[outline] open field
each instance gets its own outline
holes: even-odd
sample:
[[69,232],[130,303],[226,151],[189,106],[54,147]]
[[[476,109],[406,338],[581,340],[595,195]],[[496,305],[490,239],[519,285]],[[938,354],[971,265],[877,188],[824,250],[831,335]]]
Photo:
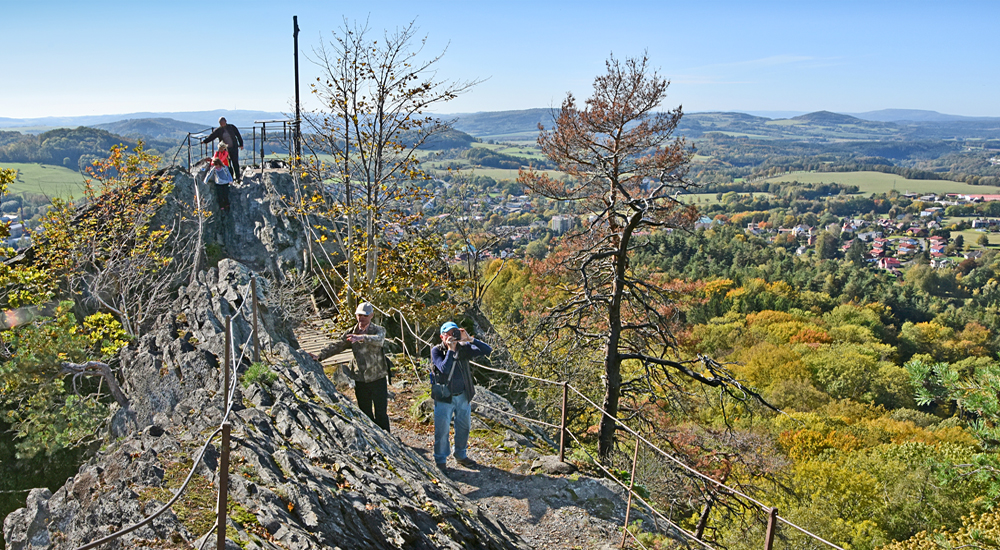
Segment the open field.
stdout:
[[83,196],[83,175],[76,171],[64,167],[58,166],[29,163],[3,163],[0,167],[18,170],[16,181],[9,186],[8,194],[31,193],[41,193],[51,197],[70,198],[79,198]]
[[896,175],[877,172],[862,171],[864,172],[794,172],[770,178],[767,182],[786,182],[797,181],[801,183],[838,183],[846,185],[857,185],[863,194],[882,193],[895,189],[901,193],[957,193],[980,194],[1000,194],[1000,188],[991,186],[976,186],[963,183],[945,180],[911,180]]
[[[685,204],[691,204],[705,206],[721,203],[719,202],[717,193],[686,193],[678,196],[678,199]],[[774,197],[770,193],[756,192],[752,194],[755,196]],[[741,196],[747,195],[750,193],[737,193]]]
[[498,153],[534,160],[545,160],[546,158],[535,144],[512,144],[508,143],[500,144],[473,143],[472,146],[478,148],[486,148]]

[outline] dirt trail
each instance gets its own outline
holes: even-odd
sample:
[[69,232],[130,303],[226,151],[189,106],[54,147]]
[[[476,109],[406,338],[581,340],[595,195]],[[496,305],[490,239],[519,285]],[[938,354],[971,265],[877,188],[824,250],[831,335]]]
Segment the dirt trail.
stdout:
[[[626,503],[623,490],[613,482],[577,474],[567,476],[551,475],[531,471],[534,454],[512,441],[505,441],[505,435],[487,429],[474,412],[468,455],[479,463],[475,469],[461,467],[450,457],[447,478],[467,497],[520,535],[534,548],[547,550],[596,549],[600,550],[620,547]],[[413,413],[428,389],[422,381],[413,384],[413,373],[402,374],[390,388],[389,413],[393,434],[433,465],[433,421],[414,418]],[[296,332],[304,351],[315,353],[331,342],[315,324]],[[325,369],[332,380],[340,362],[350,361],[350,352],[324,360]],[[353,399],[353,391],[341,385],[341,390]]]

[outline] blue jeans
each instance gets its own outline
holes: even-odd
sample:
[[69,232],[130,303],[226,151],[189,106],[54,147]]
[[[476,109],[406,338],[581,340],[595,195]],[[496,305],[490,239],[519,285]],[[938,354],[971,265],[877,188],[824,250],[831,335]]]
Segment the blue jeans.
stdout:
[[453,395],[450,403],[435,401],[434,416],[435,433],[434,452],[435,463],[445,463],[450,453],[449,438],[449,431],[452,419],[454,416],[455,434],[455,451],[454,455],[456,459],[467,459],[467,447],[471,423],[471,405],[467,399],[466,393]]

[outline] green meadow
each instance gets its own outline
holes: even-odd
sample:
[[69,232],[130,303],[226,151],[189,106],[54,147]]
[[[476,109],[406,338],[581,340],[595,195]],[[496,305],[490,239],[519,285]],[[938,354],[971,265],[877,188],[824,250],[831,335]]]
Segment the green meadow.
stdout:
[[1000,188],[991,186],[977,186],[964,183],[946,180],[918,180],[908,179],[895,175],[878,172],[862,171],[860,172],[793,172],[771,178],[765,181],[779,183],[797,181],[801,183],[838,183],[846,185],[856,185],[862,194],[879,193],[884,193],[894,189],[901,193],[953,193],[976,194],[1000,194]]
[[8,194],[39,193],[52,197],[69,198],[78,198],[83,196],[83,175],[77,171],[60,166],[26,163],[3,163],[0,167],[17,170],[17,176],[13,184],[9,185]]

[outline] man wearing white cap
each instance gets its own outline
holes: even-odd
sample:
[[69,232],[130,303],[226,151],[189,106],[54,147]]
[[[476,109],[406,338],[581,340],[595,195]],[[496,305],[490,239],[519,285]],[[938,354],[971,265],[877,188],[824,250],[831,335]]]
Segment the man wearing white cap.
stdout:
[[387,407],[388,394],[387,389],[388,365],[382,348],[385,340],[385,329],[371,322],[374,311],[373,304],[364,301],[356,309],[357,323],[354,328],[343,335],[342,341],[338,341],[323,349],[317,356],[320,361],[350,348],[353,353],[353,359],[347,368],[347,373],[355,382],[355,393],[358,405],[362,412],[388,433],[390,429]]

